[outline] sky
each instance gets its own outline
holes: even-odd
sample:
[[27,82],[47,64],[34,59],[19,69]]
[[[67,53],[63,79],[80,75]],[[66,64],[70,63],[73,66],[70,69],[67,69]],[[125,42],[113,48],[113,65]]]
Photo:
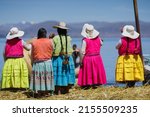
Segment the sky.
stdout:
[[[15,23],[26,21],[37,23],[45,21],[64,21],[69,23],[74,22],[96,21],[116,22],[121,21],[134,21],[134,15],[133,0],[0,0],[0,24]],[[139,20],[149,22],[150,20],[150,0],[137,0],[138,4]]]

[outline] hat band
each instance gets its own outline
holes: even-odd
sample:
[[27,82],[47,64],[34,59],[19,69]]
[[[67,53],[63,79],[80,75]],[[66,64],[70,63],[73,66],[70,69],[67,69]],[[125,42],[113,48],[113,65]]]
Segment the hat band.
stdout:
[[19,32],[13,31],[11,31],[10,34],[11,35],[17,34]]
[[126,31],[132,35],[134,35],[134,30],[126,29]]

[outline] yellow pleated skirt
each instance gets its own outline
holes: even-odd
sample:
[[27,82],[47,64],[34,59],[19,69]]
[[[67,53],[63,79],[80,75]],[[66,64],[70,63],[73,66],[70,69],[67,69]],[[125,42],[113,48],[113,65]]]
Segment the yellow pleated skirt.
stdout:
[[144,71],[143,64],[139,55],[121,55],[123,56],[119,56],[117,60],[116,67],[116,72],[115,70],[116,74],[115,74],[116,76],[116,82],[121,82],[123,83],[127,81],[143,81],[144,79]]
[[29,88],[29,84],[28,73],[27,65],[24,59],[25,58],[11,58],[7,59],[5,63],[4,64],[4,65],[2,73],[2,89],[5,88]]

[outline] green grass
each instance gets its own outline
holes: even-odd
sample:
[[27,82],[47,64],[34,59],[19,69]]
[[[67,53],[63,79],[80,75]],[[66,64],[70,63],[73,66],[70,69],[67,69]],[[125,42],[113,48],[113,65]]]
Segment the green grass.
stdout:
[[28,94],[28,90],[24,91],[19,91],[15,92],[9,91],[0,91],[0,99],[3,100],[150,100],[150,86],[145,86],[130,88],[119,87],[109,86],[101,86],[96,89],[90,89],[86,90],[79,88],[81,87],[75,86],[69,90],[71,91],[67,94],[57,95],[50,96],[48,97],[36,98],[30,97]]

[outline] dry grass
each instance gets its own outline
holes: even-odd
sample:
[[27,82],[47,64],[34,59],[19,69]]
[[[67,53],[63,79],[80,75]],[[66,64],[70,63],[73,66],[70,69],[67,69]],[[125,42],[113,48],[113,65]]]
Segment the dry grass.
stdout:
[[25,91],[19,91],[15,92],[9,91],[0,91],[0,99],[3,100],[150,100],[150,86],[145,86],[130,88],[117,87],[111,86],[103,86],[99,87],[96,89],[92,89],[84,90],[79,87],[75,86],[70,91],[70,93],[66,94],[59,95],[55,95],[47,97],[37,98],[30,97],[27,90]]

